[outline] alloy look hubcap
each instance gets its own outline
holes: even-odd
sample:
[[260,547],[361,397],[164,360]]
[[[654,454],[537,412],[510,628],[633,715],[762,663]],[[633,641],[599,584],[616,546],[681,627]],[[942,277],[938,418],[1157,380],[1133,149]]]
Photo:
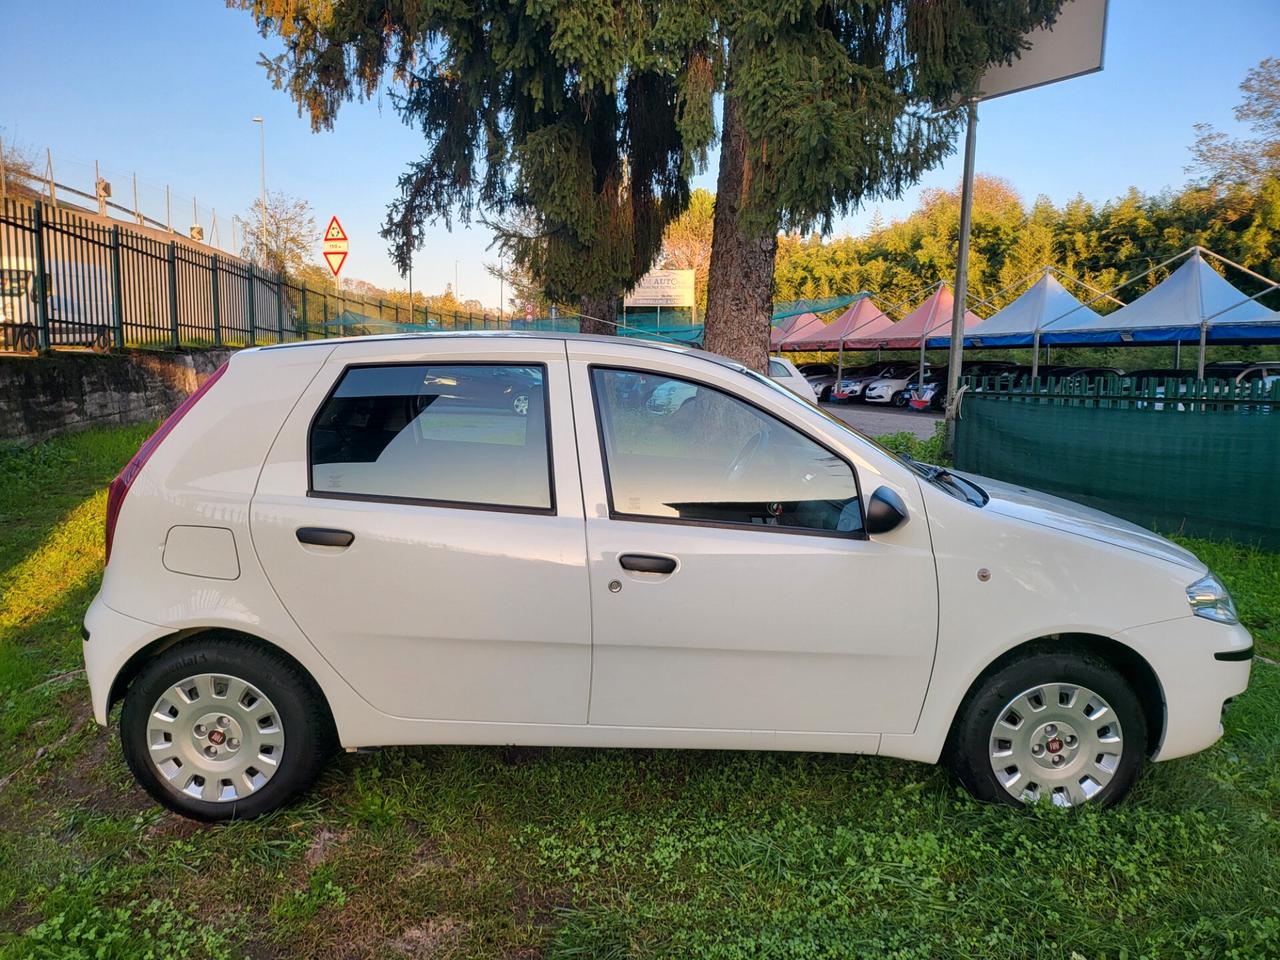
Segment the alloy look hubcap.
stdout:
[[1123,753],[1123,733],[1117,716],[1105,699],[1089,688],[1059,681],[1036,686],[1014,697],[999,713],[990,736],[990,761],[994,774],[1008,794],[1023,802],[1034,803],[1046,796],[1059,807],[1081,805],[1105,788],[1114,776]]
[[208,802],[229,802],[243,799],[260,789],[272,778],[283,757],[285,742],[281,719],[272,701],[243,679],[223,674],[198,674],[174,684],[157,699],[148,719],[147,738],[151,763],[164,779],[187,796]]

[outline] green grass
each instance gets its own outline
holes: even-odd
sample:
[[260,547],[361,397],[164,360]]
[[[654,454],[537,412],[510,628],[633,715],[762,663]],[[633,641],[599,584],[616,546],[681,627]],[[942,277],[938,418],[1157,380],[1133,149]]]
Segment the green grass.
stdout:
[[[1151,766],[1128,801],[1112,811],[1018,811],[975,804],[937,768],[878,758],[776,753],[414,747],[336,759],[314,791],[298,805],[258,821],[205,828],[157,810],[131,783],[113,734],[92,725],[79,665],[78,621],[98,583],[103,487],[147,431],[130,428],[81,434],[25,451],[0,450],[5,482],[0,488],[0,779],[12,777],[0,790],[0,958],[278,958],[291,957],[806,958],[1249,958],[1280,955],[1280,667],[1256,662],[1252,686],[1227,715],[1224,741],[1197,757]],[[1231,586],[1263,654],[1280,655],[1280,557],[1221,544],[1190,542]]]

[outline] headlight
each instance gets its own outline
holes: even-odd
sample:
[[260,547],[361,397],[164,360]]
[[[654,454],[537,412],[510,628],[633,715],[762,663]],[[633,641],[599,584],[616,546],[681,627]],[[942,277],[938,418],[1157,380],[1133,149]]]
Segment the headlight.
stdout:
[[1194,615],[1225,624],[1238,624],[1237,612],[1232,598],[1226,587],[1211,573],[1186,587],[1186,594]]

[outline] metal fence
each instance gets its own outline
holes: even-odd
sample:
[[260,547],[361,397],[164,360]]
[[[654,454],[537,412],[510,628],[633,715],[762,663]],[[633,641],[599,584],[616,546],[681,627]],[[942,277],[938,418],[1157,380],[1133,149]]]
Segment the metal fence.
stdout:
[[514,325],[486,315],[436,312],[399,303],[297,284],[246,261],[157,230],[137,229],[42,202],[7,199],[0,208],[0,350],[26,351],[75,346],[105,350],[124,347],[174,348],[208,346],[241,346],[400,329],[493,329]]
[[1280,478],[1280,381],[1261,379],[1242,384],[1227,380],[1099,378],[1085,381],[1033,381],[1016,384],[1004,379],[967,379],[956,436],[956,468],[1059,495],[1163,532],[1230,540],[1280,550],[1280,513],[1276,479]]

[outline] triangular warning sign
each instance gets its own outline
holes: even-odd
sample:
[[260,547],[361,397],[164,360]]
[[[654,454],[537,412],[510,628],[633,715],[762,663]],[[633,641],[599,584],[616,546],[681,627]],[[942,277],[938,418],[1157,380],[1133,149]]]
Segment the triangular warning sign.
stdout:
[[340,251],[336,252],[326,251],[323,255],[333,275],[337,277],[348,255],[346,251]]
[[336,216],[333,216],[326,230],[325,235],[325,240],[347,240],[348,238]]

